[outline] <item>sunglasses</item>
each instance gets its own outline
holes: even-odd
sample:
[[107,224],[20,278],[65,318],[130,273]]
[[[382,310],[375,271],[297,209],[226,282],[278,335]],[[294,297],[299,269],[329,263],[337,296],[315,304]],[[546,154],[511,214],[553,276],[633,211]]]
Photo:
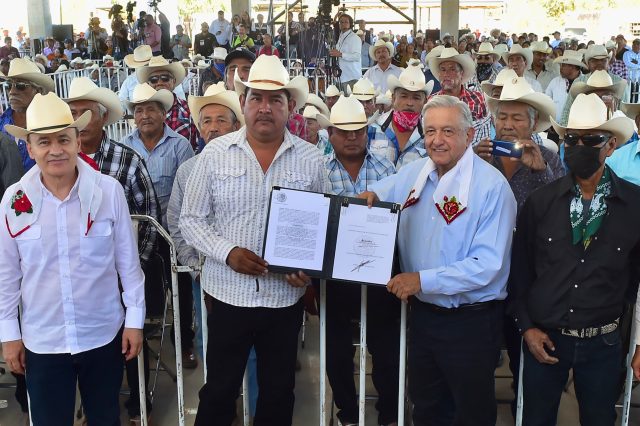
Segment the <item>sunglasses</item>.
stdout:
[[148,82],[152,84],[156,84],[160,81],[164,82],[162,83],[167,83],[173,80],[173,76],[169,75],[162,75],[160,76],[155,76],[148,78]]
[[23,91],[27,89],[28,87],[32,87],[32,85],[28,83],[20,82],[6,82],[5,85],[7,91],[11,91],[14,86],[17,91]]
[[565,133],[563,141],[568,146],[576,146],[581,139],[585,146],[591,147],[595,147],[604,143],[609,140],[613,136],[598,134],[589,134],[581,135],[573,133]]

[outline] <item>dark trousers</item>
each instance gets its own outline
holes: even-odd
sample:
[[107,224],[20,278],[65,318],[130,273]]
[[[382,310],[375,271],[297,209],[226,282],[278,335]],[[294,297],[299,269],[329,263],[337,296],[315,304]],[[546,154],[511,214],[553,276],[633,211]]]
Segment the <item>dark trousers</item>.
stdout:
[[89,425],[110,426],[120,425],[119,408],[119,393],[122,380],[123,365],[121,352],[122,332],[120,331],[112,341],[104,346],[74,355],[68,354],[36,354],[26,349],[26,363],[27,367],[26,382],[30,400],[31,419],[36,426],[67,426],[73,424],[76,399],[76,384],[80,391],[84,411]]
[[482,309],[471,308],[443,311],[436,310],[414,298],[411,304],[408,354],[409,370],[409,390],[411,399],[414,404],[413,421],[415,426],[448,425],[463,426],[472,425],[483,426],[496,425],[497,409],[495,397],[494,372],[499,354],[502,331],[503,305],[500,301],[481,305]]
[[614,425],[616,418],[615,404],[619,395],[619,379],[621,355],[621,339],[619,330],[604,335],[582,339],[563,335],[556,330],[547,332],[555,347],[555,351],[546,350],[560,361],[556,365],[540,364],[529,351],[525,343],[523,353],[524,368],[523,373],[523,393],[524,401],[523,424],[527,426],[540,425],[556,425],[556,419],[562,393],[568,379],[569,370],[573,368],[574,386],[579,407],[579,415],[581,426],[601,426]]
[[514,398],[511,402],[510,406],[512,414],[515,420],[516,410],[516,403],[518,395],[519,368],[520,364],[521,335],[513,317],[505,315],[503,319],[503,336],[509,359],[509,368],[513,377],[513,382]]
[[[359,414],[357,393],[354,381],[354,360],[355,348],[353,344],[352,320],[360,317],[360,304],[361,286],[352,284],[328,281],[326,294],[327,332],[327,373],[336,405],[339,410],[337,415],[342,423],[357,423]],[[376,406],[379,413],[378,424],[386,425],[397,420],[398,397],[399,349],[399,325],[400,301],[383,287],[369,286],[367,292],[367,347],[372,356],[372,379],[379,396]]]
[[254,426],[291,426],[294,402],[295,369],[298,339],[298,335],[302,321],[303,307],[302,300],[291,306],[283,308],[249,308],[233,306],[213,298],[211,310],[208,316],[207,381],[198,394],[200,398],[195,426],[228,426],[234,421],[236,411],[235,402],[238,396],[250,349],[254,345],[257,358],[257,371],[259,392],[254,422]]

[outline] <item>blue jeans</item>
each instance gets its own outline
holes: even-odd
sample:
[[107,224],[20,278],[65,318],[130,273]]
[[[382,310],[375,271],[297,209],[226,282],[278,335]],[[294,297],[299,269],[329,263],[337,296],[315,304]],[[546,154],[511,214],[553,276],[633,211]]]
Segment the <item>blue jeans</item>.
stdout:
[[579,415],[581,426],[601,426],[614,425],[616,418],[615,404],[619,395],[619,383],[622,364],[621,338],[619,330],[592,338],[578,338],[562,335],[558,330],[546,331],[555,347],[555,351],[548,350],[549,354],[559,359],[559,363],[552,365],[539,363],[524,344],[523,355],[524,366],[523,375],[523,393],[524,401],[523,424],[527,426],[556,426],[558,409],[562,393],[568,379],[569,370],[573,368],[574,385],[579,406]]

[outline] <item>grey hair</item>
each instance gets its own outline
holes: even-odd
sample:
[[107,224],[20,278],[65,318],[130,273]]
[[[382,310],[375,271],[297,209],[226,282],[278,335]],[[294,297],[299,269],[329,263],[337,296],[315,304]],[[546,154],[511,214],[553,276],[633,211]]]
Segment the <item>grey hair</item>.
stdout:
[[[529,128],[532,132],[534,128],[536,123],[539,118],[539,112],[533,107],[527,104],[527,114],[529,121]],[[502,102],[497,105],[494,116],[494,118],[498,116],[500,114],[501,108],[501,107],[506,103]]]
[[463,129],[468,129],[473,127],[473,119],[468,105],[456,97],[445,95],[438,95],[430,99],[425,105],[422,110],[423,121],[426,116],[426,114],[429,109],[442,108],[455,108],[458,110],[460,117],[460,123]]
[[101,117],[103,118],[107,115],[108,111],[106,107],[100,103],[97,103],[98,107],[98,110]]

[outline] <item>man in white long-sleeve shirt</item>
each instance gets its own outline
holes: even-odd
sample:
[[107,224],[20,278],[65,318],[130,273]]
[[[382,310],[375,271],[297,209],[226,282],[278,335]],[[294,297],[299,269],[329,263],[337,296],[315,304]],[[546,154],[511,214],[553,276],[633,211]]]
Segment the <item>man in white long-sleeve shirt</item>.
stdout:
[[341,89],[346,92],[346,86],[354,87],[353,84],[362,77],[361,58],[361,52],[362,44],[360,38],[352,31],[353,23],[353,18],[346,14],[342,14],[339,19],[340,34],[336,43],[336,47],[329,52],[330,56],[338,58],[338,64],[342,72],[340,77],[341,85]]
[[224,18],[224,13],[221,9],[218,13],[218,19],[211,22],[211,24],[209,28],[209,32],[215,36],[218,46],[229,50],[230,40],[232,30],[230,22]]

